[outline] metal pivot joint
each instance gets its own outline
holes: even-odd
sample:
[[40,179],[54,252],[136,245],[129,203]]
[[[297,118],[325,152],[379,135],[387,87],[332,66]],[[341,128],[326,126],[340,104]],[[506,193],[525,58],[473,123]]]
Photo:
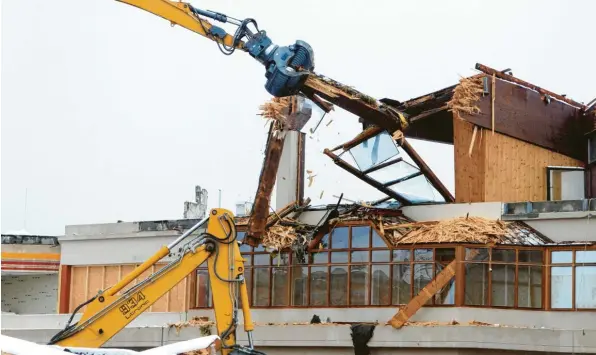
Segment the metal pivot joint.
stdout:
[[[298,94],[309,74],[314,70],[314,53],[312,47],[304,41],[298,40],[292,45],[280,47],[273,42],[264,30],[259,30],[257,23],[254,19],[248,18],[242,21],[226,15],[212,11],[198,9],[189,5],[195,16],[204,16],[220,22],[233,24],[239,26],[233,37],[233,48],[224,48],[223,53],[229,56],[237,48],[243,38],[247,39],[243,49],[247,51],[250,55],[265,66],[266,70],[265,76],[267,80],[265,84],[266,89],[272,96],[283,97]],[[213,37],[223,39],[226,34],[224,30],[213,25],[206,33]],[[254,24],[255,32],[248,28],[249,24]]]

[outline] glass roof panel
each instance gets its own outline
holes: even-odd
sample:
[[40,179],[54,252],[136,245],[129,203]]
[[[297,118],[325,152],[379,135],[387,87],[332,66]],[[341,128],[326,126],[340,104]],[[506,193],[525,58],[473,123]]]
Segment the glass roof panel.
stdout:
[[399,179],[418,172],[419,169],[403,161],[401,161],[385,167],[367,174],[369,177],[383,184],[391,181]]
[[361,171],[368,169],[384,162],[399,154],[397,147],[392,137],[387,132],[383,132],[362,142],[349,150],[350,153]]
[[413,203],[438,202],[444,202],[445,200],[440,194],[428,181],[423,175],[421,175],[416,177],[406,180],[391,186],[389,188],[396,192],[398,192]]

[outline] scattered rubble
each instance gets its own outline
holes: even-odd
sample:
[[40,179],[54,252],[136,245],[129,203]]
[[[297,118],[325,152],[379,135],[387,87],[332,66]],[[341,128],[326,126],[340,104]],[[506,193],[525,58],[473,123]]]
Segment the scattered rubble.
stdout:
[[[430,243],[479,243],[488,244],[501,242],[509,234],[508,223],[500,220],[491,220],[480,217],[460,217],[458,218],[442,220],[437,222],[422,222],[406,224],[389,225],[385,225],[386,235],[394,245],[403,244]],[[403,234],[393,228],[408,229],[411,231]]]

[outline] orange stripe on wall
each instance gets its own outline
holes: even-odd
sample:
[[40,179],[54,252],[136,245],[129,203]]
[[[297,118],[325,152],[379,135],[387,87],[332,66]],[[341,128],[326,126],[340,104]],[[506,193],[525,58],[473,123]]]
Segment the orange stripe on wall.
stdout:
[[1,259],[9,259],[32,260],[55,260],[60,261],[60,253],[21,253],[1,252]]

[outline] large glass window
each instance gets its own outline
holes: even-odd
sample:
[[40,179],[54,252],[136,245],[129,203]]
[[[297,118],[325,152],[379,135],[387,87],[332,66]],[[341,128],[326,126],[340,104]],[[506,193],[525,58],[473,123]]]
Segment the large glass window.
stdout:
[[[448,245],[444,247],[418,245],[389,248],[384,238],[371,225],[338,225],[320,239],[318,247],[305,258],[299,258],[288,252],[270,254],[261,247],[257,248],[243,246],[241,253],[245,261],[244,275],[251,305],[255,307],[324,307],[405,305],[425,287],[456,258],[456,248]],[[544,251],[540,248],[501,246],[497,247],[464,247],[463,301],[465,305],[473,306],[519,308],[543,308],[543,280],[550,280],[548,291],[551,309],[596,309],[596,250],[549,250],[549,265],[544,266]],[[195,307],[205,308],[213,306],[207,267],[204,265],[196,270],[196,295],[193,299]],[[428,301],[426,305],[455,305],[455,276]],[[239,239],[244,238],[244,233],[239,232]]]
[[551,251],[550,274],[551,283],[550,288],[550,306],[554,309],[592,309],[596,308],[596,277],[596,250],[578,250],[576,251],[568,250]]
[[542,275],[543,251],[534,249],[492,248],[466,248],[465,259],[465,284],[464,301],[465,305],[480,306],[507,307],[542,308]]

